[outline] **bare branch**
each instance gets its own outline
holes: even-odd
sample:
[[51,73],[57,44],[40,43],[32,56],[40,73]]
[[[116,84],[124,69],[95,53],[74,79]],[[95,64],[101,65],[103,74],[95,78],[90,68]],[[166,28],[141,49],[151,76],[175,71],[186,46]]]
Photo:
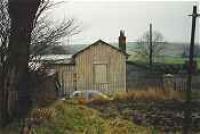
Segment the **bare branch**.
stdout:
[[[150,51],[149,52],[150,48],[150,36],[149,32],[145,32],[141,38],[137,41],[137,51],[136,49],[137,56],[145,60],[148,60]],[[161,33],[156,31],[155,32],[154,30],[153,35],[152,42],[153,40],[152,46],[153,50],[152,54],[154,58],[160,56],[163,49],[164,51],[166,43],[166,42],[163,41],[164,39]]]
[[[41,0],[41,2],[38,10],[35,16],[34,22],[33,23],[33,27],[31,43],[30,50],[31,54],[30,56],[30,60],[35,56],[44,53],[55,46],[62,44],[62,43],[65,39],[69,37],[77,34],[80,33],[80,28],[78,24],[77,25],[76,20],[72,19],[64,18],[60,23],[56,23],[52,21],[48,18],[49,16],[48,11],[52,10],[64,3],[62,2],[58,2],[54,3],[50,0]],[[5,60],[6,61],[8,45],[9,40],[8,39],[10,31],[10,18],[8,12],[7,0],[2,0],[0,4],[0,65],[4,64]]]

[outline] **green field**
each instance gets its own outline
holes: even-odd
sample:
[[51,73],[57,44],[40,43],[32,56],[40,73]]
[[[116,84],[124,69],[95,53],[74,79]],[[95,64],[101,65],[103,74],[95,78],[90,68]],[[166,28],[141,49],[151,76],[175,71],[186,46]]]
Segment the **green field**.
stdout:
[[[186,60],[187,62],[188,60],[188,58],[174,57],[163,57],[162,60],[163,58],[163,63],[170,64],[184,64]],[[194,58],[194,60],[196,60],[199,66],[200,64],[200,58]]]
[[[165,64],[173,65],[175,64],[184,65],[187,60],[188,62],[189,58],[185,58],[178,56],[171,56],[163,55],[165,56],[161,56],[154,59],[154,63],[158,63]],[[128,61],[138,62],[142,62],[148,64],[148,61],[143,59],[143,58],[138,57],[134,52],[130,52],[129,50],[129,55],[130,55],[128,59]],[[196,58],[193,59],[197,61],[198,69],[200,69],[200,57]]]

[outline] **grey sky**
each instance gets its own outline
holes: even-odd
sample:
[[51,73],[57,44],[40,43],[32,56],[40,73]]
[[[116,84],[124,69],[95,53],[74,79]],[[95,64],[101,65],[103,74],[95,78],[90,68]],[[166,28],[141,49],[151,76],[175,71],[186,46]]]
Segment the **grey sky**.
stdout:
[[[136,41],[145,31],[149,29],[149,23],[152,22],[153,24],[153,29],[162,33],[166,41],[173,42],[190,42],[191,21],[191,17],[186,16],[192,13],[192,6],[197,4],[197,2],[188,2],[180,1],[175,2],[169,1],[164,2],[158,1],[150,2],[126,1],[116,1],[102,2],[98,1],[94,2],[90,1],[68,1],[67,3],[62,5],[56,11],[54,15],[56,19],[63,16],[76,18],[81,24],[82,32],[78,35],[72,37],[71,42],[72,44],[81,43],[91,43],[99,39],[101,39],[107,42],[117,42],[120,29],[125,30],[126,35],[128,41]],[[199,29],[196,35],[196,37],[199,37]],[[199,24],[196,26],[199,27]],[[197,22],[199,23],[199,19]],[[198,39],[195,40],[198,41]]]

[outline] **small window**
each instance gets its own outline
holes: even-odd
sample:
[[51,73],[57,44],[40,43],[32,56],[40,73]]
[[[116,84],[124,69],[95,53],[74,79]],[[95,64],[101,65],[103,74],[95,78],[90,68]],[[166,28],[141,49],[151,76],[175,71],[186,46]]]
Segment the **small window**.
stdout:
[[94,78],[95,82],[96,83],[98,84],[107,83],[107,65],[105,64],[106,65],[102,64],[104,65],[95,65],[94,68],[94,74],[95,80]]

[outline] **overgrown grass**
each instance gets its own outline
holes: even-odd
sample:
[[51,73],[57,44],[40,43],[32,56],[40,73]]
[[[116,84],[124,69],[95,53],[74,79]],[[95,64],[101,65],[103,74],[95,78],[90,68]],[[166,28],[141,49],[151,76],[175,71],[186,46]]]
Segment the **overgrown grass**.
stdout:
[[[105,119],[101,113],[93,109],[83,105],[79,105],[79,104],[75,102],[67,101],[63,102],[59,101],[48,107],[38,109],[34,109],[31,114],[32,118],[28,118],[33,122],[32,129],[32,133],[35,134],[148,134],[152,132],[152,130],[149,126],[149,128],[136,125],[129,121],[123,119],[119,116],[115,118],[113,118]],[[23,126],[16,122],[14,123],[3,130],[0,130],[0,134],[16,134],[20,133],[21,127]],[[51,114],[49,113],[53,113],[53,115]],[[48,116],[51,115],[53,116]]]
[[[126,93],[118,93],[113,96],[113,101],[128,100],[136,100],[140,101],[143,100],[156,101],[160,101],[175,100],[180,101],[184,100],[185,95],[184,92],[181,92],[173,90],[169,90],[153,88],[150,88],[146,89],[135,89],[130,91]],[[109,101],[107,100],[95,99],[97,100],[93,100],[92,103],[96,104],[105,103]]]
[[184,97],[184,93],[173,90],[160,89],[152,88],[147,88],[149,89],[141,90],[133,90],[127,93],[116,94],[115,99],[126,99],[143,100],[173,100],[171,99],[176,100],[182,100]]
[[120,117],[113,119],[104,119],[101,115],[100,113],[93,109],[91,109],[85,106],[72,103],[68,102],[57,102],[50,107],[55,109],[55,111],[56,115],[52,118],[48,120],[44,121],[39,125],[34,127],[33,131],[37,134],[51,134],[49,133],[56,134],[139,134],[137,133],[143,134],[147,134],[151,133],[151,129],[143,127],[136,125],[129,121],[121,119]]
[[[101,113],[91,108],[89,108],[78,101],[70,100],[66,101],[58,101],[48,106],[38,109],[34,109],[30,114],[32,122],[34,118],[33,130],[34,134],[149,134],[153,132],[149,125],[149,127],[138,126],[130,121],[124,119],[119,115],[113,117],[107,118]],[[173,90],[164,90],[150,88],[146,90],[134,90],[128,93],[120,93],[115,95],[113,101],[118,101],[123,100],[127,101],[132,100],[157,100],[155,101],[164,100],[172,100],[170,99],[181,100],[185,96],[181,93]],[[19,132],[21,125],[15,124],[7,128],[3,131],[0,131],[0,133],[4,134],[14,134]],[[109,100],[104,100],[96,99],[98,100],[93,100],[98,102],[109,103]]]

